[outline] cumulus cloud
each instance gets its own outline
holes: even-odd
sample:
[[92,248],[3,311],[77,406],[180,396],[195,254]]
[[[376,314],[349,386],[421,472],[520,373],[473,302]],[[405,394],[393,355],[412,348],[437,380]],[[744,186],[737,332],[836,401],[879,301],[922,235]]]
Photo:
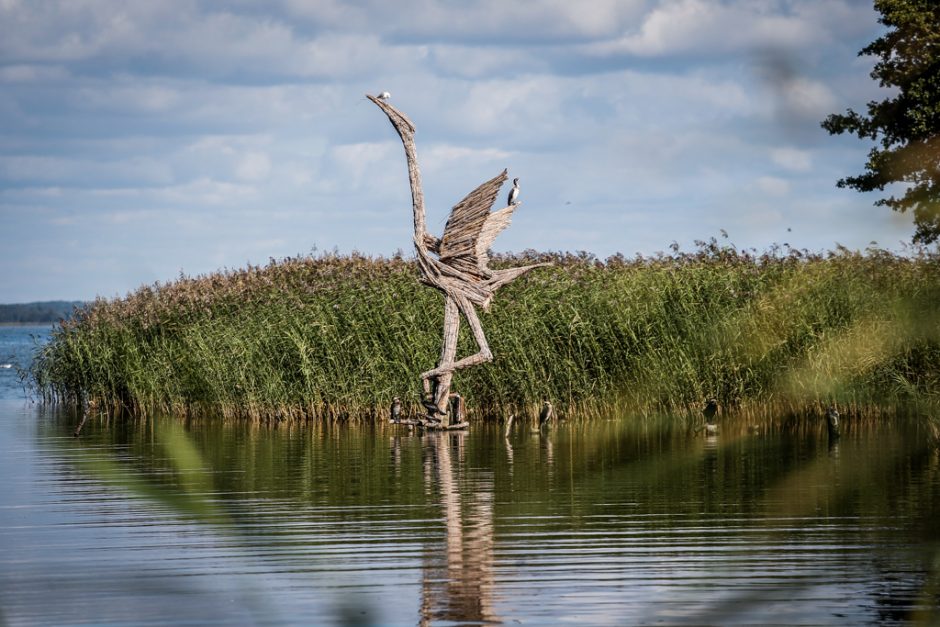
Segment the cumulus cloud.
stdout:
[[772,109],[783,123],[790,126],[799,125],[808,120],[817,121],[833,110],[836,104],[836,96],[821,78],[810,77],[808,68],[800,67],[798,57],[778,50],[766,50],[756,57],[756,67],[758,75],[769,89],[772,96]]
[[598,46],[597,52],[622,52],[644,56],[664,55],[706,51],[713,54],[762,45],[793,46],[804,45],[817,36],[815,24],[805,24],[792,16],[768,13],[764,3],[742,3],[728,4],[695,0],[664,3],[646,16],[638,32],[627,34],[616,41]]
[[327,79],[374,74],[394,64],[411,62],[420,51],[382,45],[373,31],[300,33],[290,21],[275,14],[259,15],[257,11],[237,12],[238,5],[223,6],[186,0],[173,3],[116,3],[110,0],[88,0],[80,3],[61,1],[32,3],[6,10],[0,29],[0,58],[31,63],[82,63],[84,71],[91,73],[116,70],[133,72],[144,66],[155,74],[208,76],[219,78],[297,77]]
[[593,0],[588,11],[584,5],[563,0],[535,0],[524,3],[506,3],[499,0],[479,0],[475,2],[444,4],[427,0],[411,0],[392,4],[373,0],[368,3],[371,26],[391,41],[426,42],[500,43],[507,46],[582,41],[612,35],[638,17],[646,5],[645,0]]
[[[511,3],[483,0],[462,3],[317,0],[128,2],[112,0],[0,1],[0,240],[1,260],[49,256],[46,272],[34,285],[84,285],[85,294],[126,292],[136,279],[173,277],[181,267],[191,273],[308,250],[312,247],[385,253],[410,246],[410,194],[400,143],[385,118],[362,95],[387,89],[419,128],[417,139],[432,227],[442,227],[448,207],[477,184],[507,167],[524,182],[524,203],[498,247],[582,248],[601,253],[661,250],[674,238],[686,243],[726,227],[751,246],[774,241],[781,219],[807,220],[795,207],[869,201],[846,196],[832,184],[864,155],[807,141],[826,112],[864,103],[867,68],[854,54],[878,29],[870,6],[848,0],[598,0],[586,5],[563,0]],[[133,249],[116,247],[105,260],[63,242],[74,239],[135,240]],[[6,292],[0,283],[0,301],[62,297],[65,292]],[[826,239],[822,229],[808,229],[808,246]],[[121,276],[107,272],[109,262],[127,268]],[[72,268],[98,268],[83,275]]]
[[829,0],[824,7],[813,0],[769,0],[758,2],[747,0],[713,1],[701,0],[663,0],[643,17],[638,28],[628,28],[617,38],[593,43],[586,49],[593,55],[625,54],[643,57],[672,56],[680,55],[703,58],[709,58],[735,52],[745,52],[767,48],[789,50],[798,50],[825,44],[848,31],[855,31],[864,22],[859,17],[859,7],[845,0]]
[[437,167],[450,167],[475,163],[488,164],[509,159],[511,152],[495,148],[486,148],[478,149],[455,145],[441,144],[435,144],[425,151],[428,160]]
[[398,156],[400,148],[390,141],[382,142],[365,142],[337,145],[332,149],[331,154],[333,161],[352,177],[355,184],[359,184],[374,165],[387,161],[394,156]]
[[126,160],[104,161],[92,161],[85,159],[71,157],[22,155],[12,156],[0,156],[0,182],[6,185],[17,185],[55,182],[61,185],[84,187],[105,180],[116,183],[133,181],[137,185],[161,184],[171,180],[172,176],[167,165],[146,156],[138,155]]
[[248,181],[258,181],[267,177],[271,171],[272,167],[271,159],[267,154],[259,152],[249,152],[240,157],[235,169],[236,176],[240,179]]
[[494,46],[456,45],[443,43],[428,48],[428,62],[434,70],[444,76],[452,76],[469,79],[490,79],[508,74],[521,75],[545,72],[550,68],[551,63],[545,56],[535,53],[531,49],[510,48]]
[[39,82],[63,80],[69,76],[63,67],[52,65],[26,64],[14,64],[9,66],[0,67],[0,82],[14,83],[17,82]]
[[760,176],[755,183],[757,189],[761,192],[774,196],[783,196],[790,192],[790,186],[789,182],[778,177],[768,176]]
[[810,152],[806,150],[802,150],[790,147],[771,148],[770,155],[771,159],[774,163],[783,168],[795,172],[806,172],[810,170],[812,166],[812,157]]

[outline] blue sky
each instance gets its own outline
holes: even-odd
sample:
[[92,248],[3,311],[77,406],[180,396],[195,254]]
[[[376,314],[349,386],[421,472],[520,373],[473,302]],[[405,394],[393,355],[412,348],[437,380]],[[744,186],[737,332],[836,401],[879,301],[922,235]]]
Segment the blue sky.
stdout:
[[853,137],[829,137],[818,125],[825,116],[884,96],[868,75],[873,61],[856,53],[882,31],[870,3],[856,0],[557,0],[453,2],[300,0],[248,1],[0,0],[0,302],[113,297],[148,283],[286,256],[333,249],[387,255],[411,247],[410,198],[402,148],[385,116],[362,95],[390,90],[393,102],[415,121],[431,230],[440,233],[450,207],[478,184],[507,168],[521,180],[523,206],[494,249],[588,250],[601,256],[665,251],[674,240],[687,249],[725,228],[734,244],[763,250],[774,242],[812,250],[879,245],[896,250],[913,233],[909,218],[872,205],[876,197],[834,187],[838,177],[861,172],[869,146]]

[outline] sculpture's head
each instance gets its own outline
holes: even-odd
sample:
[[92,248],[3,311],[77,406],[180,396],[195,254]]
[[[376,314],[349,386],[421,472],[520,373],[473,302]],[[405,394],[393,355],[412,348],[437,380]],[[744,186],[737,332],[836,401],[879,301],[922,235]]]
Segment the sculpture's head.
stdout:
[[366,98],[370,100],[386,113],[396,130],[403,136],[413,136],[415,132],[415,128],[412,122],[396,108],[388,103],[387,99],[382,99],[381,96],[377,96],[370,94],[366,94]]

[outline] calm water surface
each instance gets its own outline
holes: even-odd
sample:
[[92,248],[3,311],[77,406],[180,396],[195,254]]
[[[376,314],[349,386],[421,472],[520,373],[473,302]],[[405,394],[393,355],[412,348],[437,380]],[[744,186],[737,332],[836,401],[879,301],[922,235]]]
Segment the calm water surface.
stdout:
[[0,399],[15,398],[23,398],[27,395],[18,373],[18,368],[25,368],[30,362],[33,349],[47,339],[52,327],[51,323],[43,325],[0,325]]
[[169,416],[152,420],[90,418],[77,438],[72,436],[78,417],[7,398],[0,407],[0,624],[533,624],[879,624],[940,621],[940,456],[914,428],[887,430],[848,422],[841,442],[830,448],[821,427],[773,427],[753,436],[743,425],[728,425],[717,438],[665,431],[624,419],[563,424],[540,436],[519,425],[507,438],[496,428],[476,426],[467,434],[416,435],[383,425],[301,425],[273,427],[183,421]]

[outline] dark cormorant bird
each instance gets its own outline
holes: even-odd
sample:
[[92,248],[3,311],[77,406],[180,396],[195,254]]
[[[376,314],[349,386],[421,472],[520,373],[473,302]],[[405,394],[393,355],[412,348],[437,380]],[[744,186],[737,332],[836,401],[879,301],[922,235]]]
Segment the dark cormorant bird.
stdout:
[[551,421],[554,417],[554,413],[552,404],[548,401],[544,401],[543,406],[540,412],[539,419],[539,429]]
[[449,394],[448,405],[448,409],[450,416],[450,420],[452,424],[463,422],[465,417],[465,409],[464,400],[459,393],[454,392]]
[[718,432],[718,427],[714,420],[718,410],[718,405],[717,400],[713,398],[709,398],[706,402],[706,404],[702,411],[705,418],[706,424],[704,428],[706,435],[716,435]]
[[830,440],[836,440],[840,435],[840,415],[835,406],[833,405],[828,408],[826,412],[827,429],[828,435]]
[[390,422],[396,423],[400,421],[401,415],[401,402],[398,396],[393,398],[390,409]]
[[718,404],[716,399],[711,398],[706,401],[706,404],[702,411],[707,423],[712,425],[714,422],[714,417],[716,416],[718,409]]
[[520,192],[519,185],[519,178],[513,178],[513,186],[509,193],[507,205],[512,206],[517,205],[518,197]]
[[446,412],[441,410],[434,400],[432,396],[425,396],[422,401],[422,405],[428,410],[429,416],[446,415]]

